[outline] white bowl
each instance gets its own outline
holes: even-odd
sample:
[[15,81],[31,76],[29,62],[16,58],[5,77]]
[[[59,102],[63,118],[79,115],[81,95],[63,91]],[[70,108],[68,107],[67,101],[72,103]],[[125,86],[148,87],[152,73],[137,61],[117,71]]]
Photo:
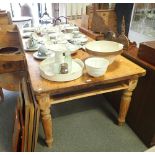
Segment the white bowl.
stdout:
[[107,59],[99,57],[92,57],[85,60],[85,62],[86,70],[88,74],[94,77],[96,77],[103,76],[107,70],[109,63],[109,61]]
[[66,33],[72,33],[73,32],[75,27],[73,26],[69,26],[65,28]]
[[112,41],[106,41],[102,40],[100,41],[94,41],[88,42],[85,46],[86,51],[90,54],[96,56],[103,57],[108,59],[110,64],[114,61],[115,57],[123,52],[123,45],[119,43]]

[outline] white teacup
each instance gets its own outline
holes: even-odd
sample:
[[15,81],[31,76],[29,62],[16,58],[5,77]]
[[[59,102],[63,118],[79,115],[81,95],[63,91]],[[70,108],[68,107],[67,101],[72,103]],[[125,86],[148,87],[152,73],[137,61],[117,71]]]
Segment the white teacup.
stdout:
[[44,46],[40,46],[38,50],[39,57],[40,56],[46,56],[48,54],[47,50],[48,51],[46,47]]
[[68,33],[72,33],[74,29],[74,27],[72,26],[68,26],[70,27],[66,27],[65,32]]
[[30,38],[30,40],[29,38],[26,42],[26,47],[27,49],[36,48],[38,46],[36,41],[35,40]]
[[73,34],[74,39],[75,38],[78,37],[80,32],[77,30],[72,32]]

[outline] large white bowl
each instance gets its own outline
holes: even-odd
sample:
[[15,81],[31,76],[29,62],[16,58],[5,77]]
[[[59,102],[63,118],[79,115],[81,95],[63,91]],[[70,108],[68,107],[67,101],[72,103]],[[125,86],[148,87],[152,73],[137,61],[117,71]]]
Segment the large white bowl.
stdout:
[[94,77],[96,77],[103,76],[107,70],[109,63],[109,61],[107,59],[99,57],[92,57],[85,60],[85,62],[86,70],[88,74]]
[[123,52],[123,45],[119,43],[112,41],[106,41],[102,40],[100,41],[94,41],[88,42],[85,46],[86,51],[90,54],[96,56],[103,57],[108,59],[110,64],[114,61],[115,57]]

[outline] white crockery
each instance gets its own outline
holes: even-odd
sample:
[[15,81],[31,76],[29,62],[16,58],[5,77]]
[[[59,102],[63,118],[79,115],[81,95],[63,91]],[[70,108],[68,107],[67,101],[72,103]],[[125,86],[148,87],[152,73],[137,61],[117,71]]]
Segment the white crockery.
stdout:
[[76,79],[82,76],[83,72],[84,64],[80,59],[73,59],[72,62],[72,68],[71,72],[70,72],[66,74],[62,74],[54,73],[54,72],[53,68],[55,63],[54,58],[49,57],[49,58],[46,59],[41,62],[39,66],[40,74],[43,78],[47,79],[47,80],[60,82],[71,81]]
[[107,70],[109,63],[109,61],[107,59],[99,57],[92,57],[85,60],[85,62],[86,70],[88,74],[94,77],[96,77],[103,76]]
[[67,33],[72,33],[73,32],[75,27],[73,26],[68,26],[68,28],[67,26],[65,30],[66,32]]
[[116,56],[121,54],[123,51],[123,45],[119,43],[112,41],[106,41],[103,40],[99,41],[94,41],[88,42],[85,46],[86,51],[90,54],[96,56],[107,58],[109,60],[110,64],[115,60]]

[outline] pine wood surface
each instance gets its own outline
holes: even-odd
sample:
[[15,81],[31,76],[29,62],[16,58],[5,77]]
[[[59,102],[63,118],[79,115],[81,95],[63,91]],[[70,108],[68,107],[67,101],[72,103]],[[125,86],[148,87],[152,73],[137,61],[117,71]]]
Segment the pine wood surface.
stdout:
[[[39,61],[35,60],[32,55],[31,53],[26,53],[26,56],[30,78],[32,85],[33,90],[38,94],[43,93],[49,93],[49,92],[53,94],[57,93],[61,93],[65,91],[75,89],[80,87],[81,88],[85,88],[85,87],[93,85],[110,83],[119,81],[124,80],[126,80],[131,78],[145,75],[145,70],[127,59],[122,56],[118,56],[114,62],[109,66],[107,71],[105,75],[97,78],[90,77],[85,70],[83,76],[73,81],[65,82],[55,82],[44,79],[40,76],[39,67]],[[79,57],[83,60],[89,56],[87,53],[81,50],[80,50],[73,56],[79,58]]]
[[[117,56],[116,60],[109,66],[107,71],[105,75],[97,78],[94,78],[88,75],[85,69],[83,75],[79,78],[75,80],[67,82],[57,82],[49,81],[45,79],[40,76],[39,65],[40,61],[34,59],[31,52],[26,52],[27,67],[29,75],[29,79],[37,101],[39,106],[44,131],[45,135],[45,140],[48,147],[51,147],[53,142],[53,128],[52,117],[50,113],[50,108],[52,104],[54,104],[70,100],[86,97],[99,94],[113,91],[124,90],[121,101],[121,104],[118,119],[118,124],[122,126],[125,122],[125,119],[129,108],[132,94],[132,92],[135,88],[139,77],[145,75],[145,70],[132,62],[121,55]],[[82,50],[78,50],[73,56],[73,58],[79,58],[83,61],[91,55]],[[69,92],[69,95],[65,94]],[[61,96],[56,97],[57,95]],[[64,97],[62,96],[60,95],[64,95]]]

